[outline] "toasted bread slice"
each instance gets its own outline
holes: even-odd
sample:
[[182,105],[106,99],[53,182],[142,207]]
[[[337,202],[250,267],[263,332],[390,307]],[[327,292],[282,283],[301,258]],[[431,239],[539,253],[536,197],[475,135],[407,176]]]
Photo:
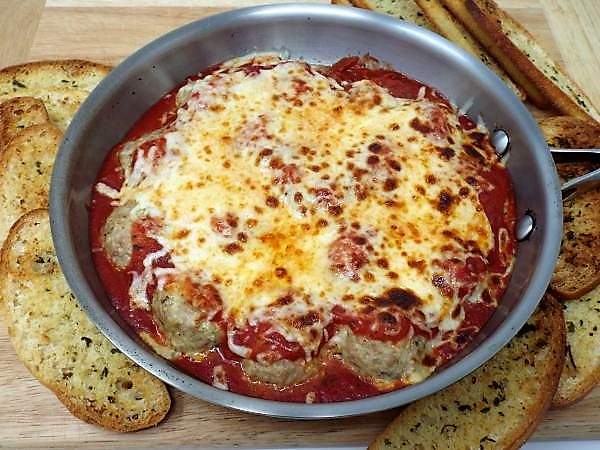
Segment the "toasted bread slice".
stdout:
[[567,116],[557,116],[539,120],[539,125],[548,145],[555,148],[600,148],[600,124],[588,119],[583,119]]
[[352,2],[355,6],[391,15],[398,18],[429,29],[434,29],[433,25],[428,19],[417,5],[414,0],[352,0]]
[[54,61],[42,61],[13,66],[5,68],[0,71],[0,94],[4,95],[8,93],[19,95],[19,91],[23,89],[46,89],[71,88],[90,92],[112,69],[108,66],[82,60],[56,60]]
[[600,120],[600,114],[593,106],[591,102],[579,87],[547,53],[527,30],[498,6],[493,0],[441,0],[451,11],[498,61],[517,83],[523,87],[531,101],[540,107],[551,105],[564,114],[583,119]]
[[416,3],[434,26],[436,31],[440,34],[461,47],[483,62],[489,68],[497,74],[504,82],[521,100],[525,100],[525,94],[523,90],[512,81],[508,75],[495,61],[487,52],[469,33],[459,21],[455,19],[449,11],[441,4],[439,0],[415,0]]
[[0,216],[0,242],[5,238],[11,226],[21,215],[30,210],[42,207],[47,207],[50,179],[56,153],[62,138],[62,133],[53,125],[48,123],[29,127],[13,138],[0,157],[0,208],[2,212]]
[[552,403],[552,408],[559,408],[567,406],[585,397],[600,381],[600,286],[579,299],[563,303],[567,335],[567,354],[559,385]]
[[0,71],[0,102],[19,96],[35,97],[43,101],[48,111],[51,122],[64,131],[78,108],[83,101],[100,80],[110,71],[110,67],[92,62],[79,60],[60,60],[56,61],[43,61],[8,67]]
[[523,328],[511,342],[487,363],[455,384],[435,394],[410,404],[368,448],[374,450],[395,448],[418,449],[463,449],[496,448],[509,449],[518,448],[533,432],[549,405],[558,385],[565,355],[565,325],[561,307],[556,300],[547,296]]
[[0,104],[0,155],[4,148],[13,137],[27,127],[34,125],[43,124],[49,122],[49,117],[43,102],[38,99],[30,97],[17,97]]
[[332,0],[332,4],[342,5],[349,6],[355,6],[349,1],[351,0]]
[[600,188],[595,188],[564,202],[563,208],[564,222],[561,249],[557,264],[550,286],[551,291],[559,298],[565,300],[576,299],[586,294],[600,284]]
[[30,212],[20,218],[11,229],[0,256],[0,297],[4,298],[4,308],[9,334],[18,356],[33,375],[54,393],[70,412],[80,419],[118,431],[132,431],[156,425],[164,418],[170,407],[170,397],[163,383],[133,363],[116,349],[96,328],[81,309],[71,292],[60,270],[52,244],[47,210],[39,209]]

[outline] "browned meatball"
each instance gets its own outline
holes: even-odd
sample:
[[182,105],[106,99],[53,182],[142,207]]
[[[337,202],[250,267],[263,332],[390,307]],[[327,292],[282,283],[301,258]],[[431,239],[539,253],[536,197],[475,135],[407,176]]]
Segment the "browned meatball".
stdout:
[[152,302],[152,311],[155,319],[161,331],[168,341],[169,347],[178,352],[184,353],[191,356],[211,350],[223,340],[223,334],[221,328],[216,324],[208,320],[206,312],[194,306],[179,293],[172,289],[158,291],[154,296]]
[[119,206],[113,210],[107,219],[102,229],[102,236],[103,246],[111,263],[120,269],[127,267],[131,259],[132,253],[132,226],[133,222],[130,216],[130,213],[134,206],[132,202],[125,205]]
[[303,360],[292,361],[283,359],[275,362],[261,362],[247,359],[242,362],[243,370],[249,378],[255,380],[277,385],[277,386],[282,387],[288,386],[299,383],[313,376],[316,372],[315,363],[307,363]]
[[426,346],[423,340],[415,337],[396,343],[376,340],[354,334],[348,327],[342,327],[328,345],[328,350],[350,367],[359,375],[371,379],[378,384],[384,385],[400,380],[418,382],[430,374],[431,368],[423,366],[421,362],[426,353]]

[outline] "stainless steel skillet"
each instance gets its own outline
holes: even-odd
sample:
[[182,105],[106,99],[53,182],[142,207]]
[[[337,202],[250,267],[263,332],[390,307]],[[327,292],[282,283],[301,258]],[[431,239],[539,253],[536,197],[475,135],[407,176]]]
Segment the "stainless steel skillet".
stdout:
[[[203,400],[239,410],[272,416],[309,419],[350,416],[388,409],[416,400],[439,390],[465,376],[490,358],[515,335],[536,307],[550,280],[558,253],[562,232],[562,209],[561,194],[554,164],[535,121],[525,107],[498,78],[478,61],[436,34],[389,17],[363,10],[316,4],[285,4],[242,9],[217,15],[189,24],[154,41],[125,60],[102,82],[81,107],[68,130],[57,158],[52,179],[50,204],[53,239],[62,269],[75,295],[93,322],[118,348],[143,367],[175,387]],[[285,50],[292,58],[303,58],[314,63],[331,63],[344,56],[370,53],[401,71],[436,88],[458,105],[472,105],[466,110],[471,117],[481,117],[491,130],[502,129],[508,133],[511,143],[507,163],[515,188],[520,229],[528,231],[522,233],[512,279],[499,308],[474,342],[448,365],[420,384],[387,394],[361,400],[328,404],[302,404],[267,401],[216,389],[185,374],[154,353],[139,340],[123,322],[110,304],[91,261],[88,232],[88,208],[92,184],[105,156],[144,111],[186,77],[218,62],[252,52]]]

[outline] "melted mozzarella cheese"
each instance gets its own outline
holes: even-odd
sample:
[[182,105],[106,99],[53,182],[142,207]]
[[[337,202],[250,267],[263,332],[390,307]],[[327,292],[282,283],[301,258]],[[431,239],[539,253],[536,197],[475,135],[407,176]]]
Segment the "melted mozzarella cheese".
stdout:
[[[465,181],[465,160],[459,156],[464,139],[456,113],[424,98],[424,90],[417,100],[397,99],[371,81],[360,81],[342,86],[299,61],[278,62],[275,66],[250,73],[239,69],[240,62],[184,86],[177,95],[179,108],[176,121],[164,133],[164,156],[157,157],[157,149],[137,150],[135,162],[118,196],[118,203],[135,202],[131,217],[153,216],[161,226],[153,237],[170,253],[175,272],[192,275],[197,282],[214,284],[222,298],[224,317],[232,318],[239,327],[267,321],[289,341],[300,342],[310,354],[317,351],[319,343],[310,332],[313,327],[321,337],[336,303],[351,311],[360,311],[362,297],[376,297],[394,286],[411,291],[421,300],[424,326],[456,329],[462,316],[453,319],[450,315],[459,299],[442,295],[432,282],[436,269],[434,262],[456,257],[464,261],[468,255],[443,233],[450,231],[457,240],[472,241],[484,256],[494,247],[494,236],[476,193]],[[343,236],[362,236],[366,261],[357,268],[355,279],[332,267],[332,245]],[[452,141],[415,130],[414,121],[429,117],[433,111],[444,116]],[[141,298],[149,278],[146,260],[143,274],[136,274],[130,291],[138,307],[148,307]],[[319,312],[319,322],[301,330],[290,322],[313,311]],[[235,218],[225,231],[215,229],[215,222],[231,216]],[[440,144],[455,150],[455,158],[439,157]],[[230,335],[229,348],[244,357],[250,350],[235,344]],[[291,295],[293,301],[282,307],[273,307],[275,300]],[[448,194],[452,204],[440,208],[440,197]]]

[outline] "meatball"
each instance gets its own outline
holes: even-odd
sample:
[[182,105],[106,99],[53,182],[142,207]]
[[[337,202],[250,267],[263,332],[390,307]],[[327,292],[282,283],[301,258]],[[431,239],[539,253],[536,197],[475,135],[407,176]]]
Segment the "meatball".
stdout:
[[169,346],[174,350],[191,356],[211,350],[223,340],[223,332],[217,324],[209,321],[205,312],[195,307],[179,293],[168,290],[160,290],[154,296],[152,302],[152,310],[154,318],[167,341]]
[[103,246],[111,263],[120,269],[127,267],[131,259],[133,246],[132,243],[132,227],[133,221],[129,215],[134,206],[131,202],[114,209],[106,220],[102,230],[102,234]]
[[376,340],[354,334],[348,327],[342,327],[329,343],[329,350],[359,375],[371,379],[377,384],[384,385],[398,381],[417,382],[429,375],[433,368],[423,366],[421,362],[426,353],[426,346],[423,340],[415,337],[396,343]]
[[273,362],[262,362],[246,359],[242,361],[242,367],[247,376],[251,379],[277,385],[279,387],[284,387],[299,383],[313,376],[316,372],[314,363],[307,363],[303,360],[292,361],[283,359]]

